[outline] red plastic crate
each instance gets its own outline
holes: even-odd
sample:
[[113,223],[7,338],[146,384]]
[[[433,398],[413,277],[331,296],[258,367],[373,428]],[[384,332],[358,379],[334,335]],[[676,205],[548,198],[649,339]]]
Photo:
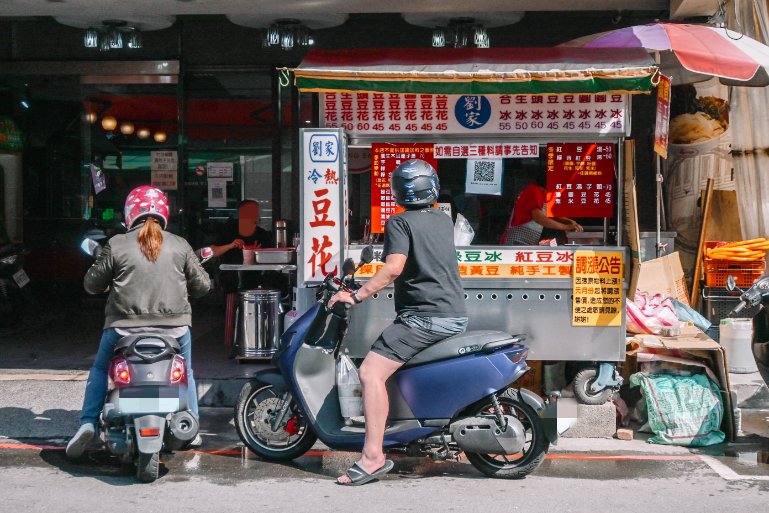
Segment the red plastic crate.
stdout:
[[[766,267],[766,262],[765,257],[759,260],[743,262],[738,261],[711,259],[704,255],[705,286],[710,287],[725,287],[728,275],[734,276],[737,286],[743,288],[750,287],[758,279],[763,275]],[[710,249],[721,243],[717,241],[706,241],[704,245],[704,250]]]

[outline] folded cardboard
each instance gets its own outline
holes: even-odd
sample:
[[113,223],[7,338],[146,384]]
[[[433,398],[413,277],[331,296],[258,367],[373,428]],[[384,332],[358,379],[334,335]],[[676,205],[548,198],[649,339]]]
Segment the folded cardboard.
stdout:
[[636,290],[653,294],[660,294],[674,297],[685,304],[689,304],[687,287],[684,272],[677,251],[667,255],[640,263],[638,278],[636,282]]

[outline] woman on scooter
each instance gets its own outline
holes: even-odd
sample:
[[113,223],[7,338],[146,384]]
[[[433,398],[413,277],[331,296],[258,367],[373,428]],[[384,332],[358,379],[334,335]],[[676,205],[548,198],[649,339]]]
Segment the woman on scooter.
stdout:
[[[181,345],[181,355],[186,359],[188,378],[188,404],[191,411],[198,417],[197,395],[191,363],[191,307],[187,296],[199,297],[210,290],[210,279],[187,241],[180,237],[165,231],[169,216],[168,201],[164,192],[152,186],[140,186],[130,192],[125,203],[125,219],[128,231],[110,239],[84,278],[84,289],[91,294],[99,294],[109,287],[109,295],[106,303],[104,328],[98,352],[88,377],[80,420],[81,427],[66,446],[66,455],[71,458],[78,458],[95,434],[97,421],[104,404],[107,387],[108,366],[115,345],[125,334],[153,332],[173,336]],[[198,436],[192,445],[201,445]]]

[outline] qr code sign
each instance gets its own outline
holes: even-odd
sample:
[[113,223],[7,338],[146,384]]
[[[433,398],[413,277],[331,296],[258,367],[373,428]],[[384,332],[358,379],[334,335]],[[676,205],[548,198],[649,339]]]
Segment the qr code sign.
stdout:
[[474,182],[495,182],[495,163],[491,161],[484,161],[480,160],[474,162]]

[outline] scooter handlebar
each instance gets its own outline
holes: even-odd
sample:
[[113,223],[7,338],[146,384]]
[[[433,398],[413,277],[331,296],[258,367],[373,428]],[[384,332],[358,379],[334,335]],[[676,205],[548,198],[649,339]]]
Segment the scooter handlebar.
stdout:
[[741,300],[739,304],[730,312],[730,316],[738,313],[744,309],[747,303],[743,300]]

